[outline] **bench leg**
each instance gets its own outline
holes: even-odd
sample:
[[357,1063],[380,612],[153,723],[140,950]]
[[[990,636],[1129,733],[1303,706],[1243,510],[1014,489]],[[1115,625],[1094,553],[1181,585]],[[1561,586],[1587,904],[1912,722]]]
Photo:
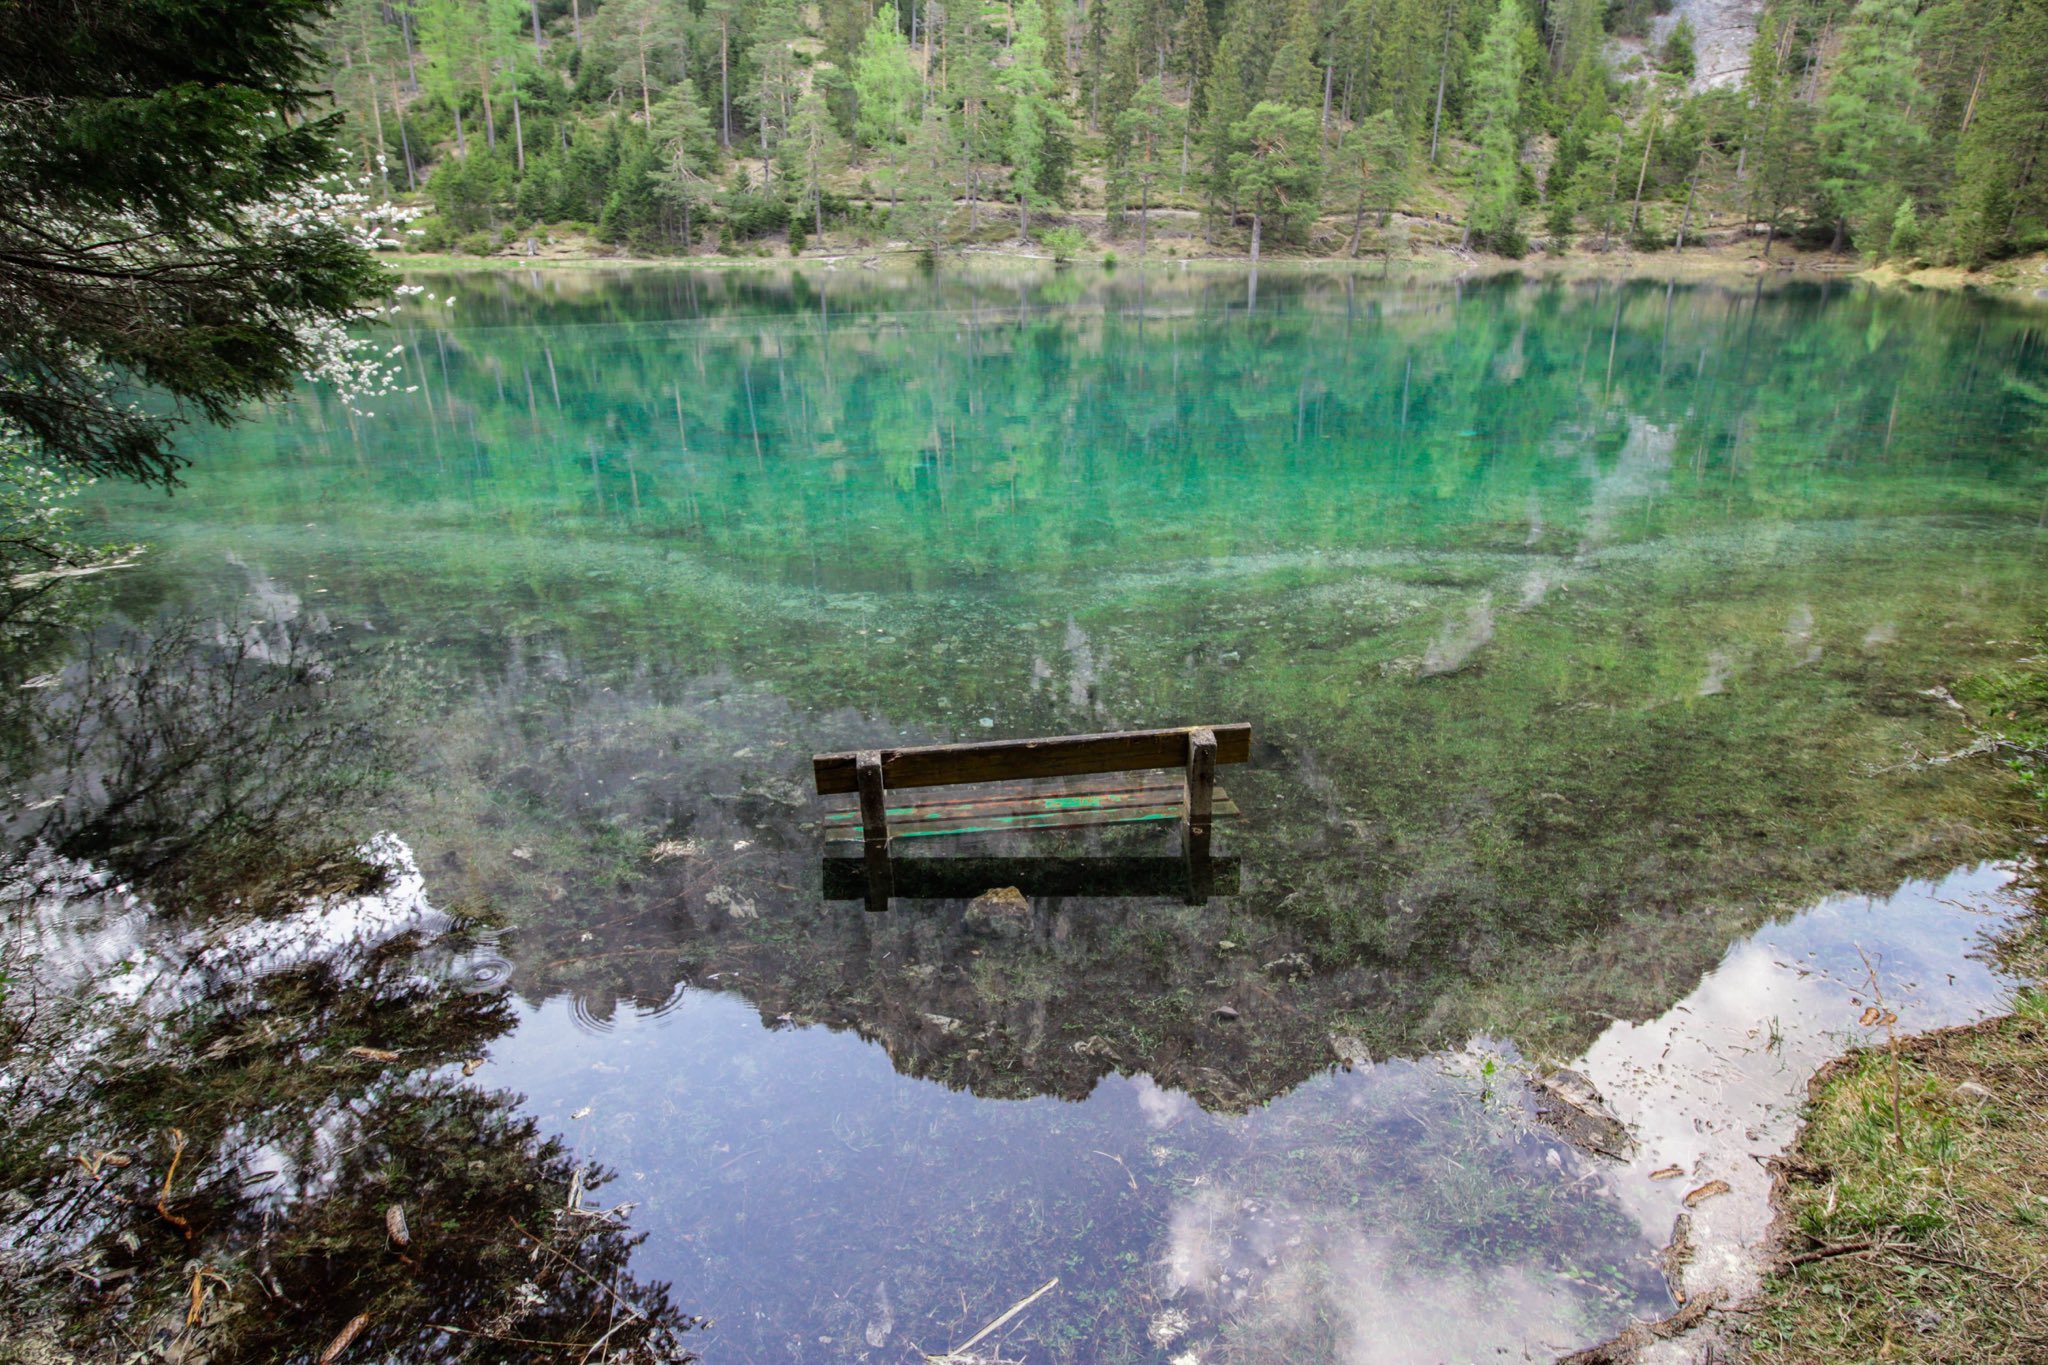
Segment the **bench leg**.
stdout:
[[887,843],[870,841],[865,845],[864,860],[866,879],[866,909],[870,912],[888,911],[893,893],[893,866]]

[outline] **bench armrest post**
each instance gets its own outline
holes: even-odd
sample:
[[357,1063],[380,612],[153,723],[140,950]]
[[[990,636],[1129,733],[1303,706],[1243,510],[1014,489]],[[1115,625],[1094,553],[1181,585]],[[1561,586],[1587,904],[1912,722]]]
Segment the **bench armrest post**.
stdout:
[[889,839],[882,760],[878,751],[862,751],[856,757],[856,780],[865,843],[886,847]]
[[1190,841],[1201,841],[1205,847],[1212,823],[1213,798],[1217,744],[1214,732],[1208,728],[1196,728],[1189,732],[1186,768],[1184,825]]

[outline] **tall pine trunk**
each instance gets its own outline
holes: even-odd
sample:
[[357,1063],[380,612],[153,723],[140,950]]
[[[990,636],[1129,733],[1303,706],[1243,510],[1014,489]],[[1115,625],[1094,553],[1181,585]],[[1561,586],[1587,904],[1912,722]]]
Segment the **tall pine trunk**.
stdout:
[[494,70],[492,64],[486,64],[483,70],[481,86],[483,108],[486,121],[487,145],[489,149],[494,151],[496,145],[494,112],[491,99],[491,87]]
[[1447,74],[1448,52],[1450,37],[1450,16],[1446,13],[1442,54],[1440,58],[1439,81],[1436,94],[1431,139],[1430,164],[1435,165],[1438,159],[1439,137]]
[[729,153],[731,149],[731,119],[730,112],[728,44],[729,24],[726,16],[721,14],[720,29],[721,120],[721,146]]

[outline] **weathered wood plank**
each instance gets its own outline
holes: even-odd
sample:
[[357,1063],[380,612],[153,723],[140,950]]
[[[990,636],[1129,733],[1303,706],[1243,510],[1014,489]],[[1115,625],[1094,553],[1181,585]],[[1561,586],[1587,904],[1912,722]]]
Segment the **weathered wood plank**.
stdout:
[[[1074,828],[1149,821],[1182,820],[1184,806],[1177,792],[1168,801],[1122,803],[1106,806],[1048,804],[1035,809],[1008,808],[891,821],[891,841],[952,835],[1007,832],[1016,830]],[[859,825],[850,823],[827,824],[824,835],[830,843],[851,843],[865,840]],[[1234,817],[1239,813],[1235,803],[1220,794],[1212,813],[1214,818]]]
[[[906,800],[898,796],[883,811],[893,833],[912,825],[936,820],[970,818],[1048,811],[1081,811],[1182,804],[1185,796],[1179,783],[1116,790],[1010,792],[996,791],[971,799],[934,801]],[[823,819],[828,828],[866,827],[868,815],[857,808],[826,811]],[[1215,794],[1227,801],[1227,793],[1215,787]]]
[[[1136,792],[1154,793],[1179,799],[1183,793],[1184,775],[1170,770],[1147,770],[1131,773],[972,784],[943,794],[916,795],[906,792],[884,794],[890,815],[911,808],[928,809],[948,805],[966,805],[995,800],[1019,800],[1048,797],[1069,797],[1093,794],[1108,795]],[[828,819],[850,819],[858,816],[858,801],[844,796],[823,798]],[[929,787],[917,791],[932,792]]]
[[[1216,763],[1243,763],[1250,757],[1250,725],[1240,724],[878,750],[885,787],[906,788],[1163,768],[1185,768],[1190,734],[1197,728],[1211,728],[1216,738]],[[813,760],[817,792],[825,795],[857,791],[857,752],[818,754]]]

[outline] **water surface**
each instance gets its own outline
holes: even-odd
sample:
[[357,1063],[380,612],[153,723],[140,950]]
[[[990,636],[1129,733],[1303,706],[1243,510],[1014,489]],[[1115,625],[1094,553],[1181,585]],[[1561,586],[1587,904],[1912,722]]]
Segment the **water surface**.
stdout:
[[[1051,1278],[1061,1282],[999,1337],[1010,1358],[1427,1360],[1564,1351],[1674,1304],[1657,1258],[1684,1190],[1783,1140],[1803,1068],[1851,1034],[1860,942],[1929,1025],[1996,1007],[2001,980],[1966,960],[2006,885],[2018,841],[1998,772],[1926,761],[1968,742],[1934,688],[2020,653],[2040,621],[2048,471],[2034,315],[1973,301],[1815,287],[1515,284],[1403,287],[1332,278],[1162,274],[932,277],[847,271],[814,275],[514,274],[434,279],[395,337],[407,386],[365,415],[309,394],[229,433],[193,433],[189,485],[170,501],[112,490],[95,505],[109,534],[157,547],[118,590],[128,616],[198,612],[245,651],[316,656],[339,692],[376,685],[391,782],[350,809],[416,856],[421,898],[489,931],[454,960],[468,1001],[508,992],[466,1084],[506,1089],[574,1163],[615,1173],[592,1198],[639,1235],[630,1268],[715,1324],[690,1342],[714,1360],[904,1359],[956,1345]],[[1248,814],[1221,835],[1233,880],[1198,905],[1160,877],[1034,896],[1029,920],[992,922],[957,899],[901,901],[884,916],[826,897],[807,755],[827,748],[1239,720],[1254,726],[1254,762],[1223,777]],[[1687,1146],[1672,1096],[1714,1067],[1646,1085],[1630,1031],[1670,1027],[1737,978],[1791,1040],[1785,1085],[1741,1073],[1698,1102],[1743,1124],[1742,1140]],[[1642,1143],[1630,1162],[1586,1155],[1535,1122],[1521,1077],[1546,1063],[1581,1066],[1608,1088]],[[1042,874],[1019,857],[1172,858],[1170,833],[1131,829],[916,853],[982,855],[991,886]],[[1745,966],[1782,932],[1829,964],[1793,1008]],[[376,1324],[388,1348],[481,1323],[487,1306]]]

